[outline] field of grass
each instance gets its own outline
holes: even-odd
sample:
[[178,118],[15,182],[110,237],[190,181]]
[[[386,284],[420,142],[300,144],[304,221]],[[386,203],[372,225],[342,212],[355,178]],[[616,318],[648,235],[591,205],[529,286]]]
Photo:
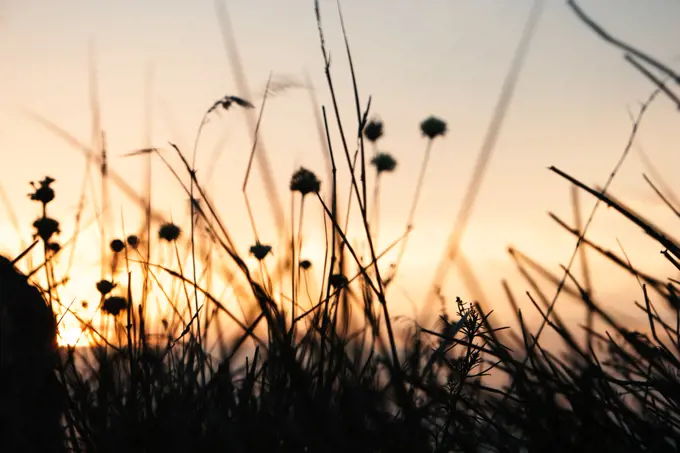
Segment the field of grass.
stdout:
[[[385,250],[377,249],[380,215],[380,180],[400,168],[394,157],[377,149],[385,127],[370,111],[370,100],[360,99],[353,71],[357,130],[341,121],[318,5],[317,16],[325,74],[333,105],[317,106],[319,131],[330,169],[325,180],[302,166],[291,175],[288,188],[294,196],[275,244],[262,243],[247,192],[252,164],[259,163],[267,193],[274,193],[265,155],[256,142],[268,94],[258,106],[241,97],[225,96],[207,110],[203,121],[220,111],[230,114],[238,108],[257,112],[251,153],[242,191],[254,237],[251,244],[236,244],[195,168],[196,149],[186,151],[174,145],[132,151],[130,159],[152,160],[173,174],[191,202],[191,216],[184,228],[153,210],[149,188],[138,198],[145,203],[145,225],[135,234],[126,233],[102,215],[101,276],[95,287],[100,294],[98,322],[78,316],[71,301],[59,296],[65,277],[55,270],[76,247],[81,221],[63,242],[58,220],[50,217],[50,204],[58,194],[58,182],[48,176],[34,184],[30,199],[39,208],[34,241],[22,255],[0,262],[0,352],[0,451],[149,452],[415,452],[538,451],[673,452],[680,437],[680,282],[668,277],[642,274],[625,257],[602,248],[585,237],[600,204],[613,208],[654,240],[673,269],[680,270],[680,242],[606,192],[631,147],[648,106],[662,95],[678,104],[679,75],[647,55],[610,37],[573,2],[568,2],[583,22],[624,54],[627,61],[656,87],[637,113],[628,145],[602,188],[593,188],[555,167],[551,171],[597,201],[588,218],[570,223],[553,216],[576,240],[572,258],[559,276],[538,268],[555,286],[555,294],[545,294],[527,272],[528,296],[543,320],[538,330],[531,332],[512,292],[506,291],[521,329],[510,330],[478,303],[448,298],[434,284],[426,302],[438,318],[434,326],[392,317],[388,297],[414,223],[431,151],[447,132],[447,122],[433,115],[420,121],[424,153],[403,236]],[[577,277],[571,269],[586,247],[606,257],[639,281],[640,293],[630,296],[648,319],[648,334],[629,330],[592,297],[589,272]],[[442,284],[449,266],[463,259],[458,249],[532,36],[538,13],[530,18],[502,92],[471,183],[435,279]],[[32,258],[29,276],[59,323],[66,315],[76,317],[88,347],[55,346],[52,341],[25,341],[55,328],[36,325],[40,312],[25,322],[23,335],[8,335],[17,322],[16,298],[42,304],[13,268]],[[302,255],[304,215],[314,208],[324,212],[326,257],[322,262],[312,262]],[[589,312],[583,330],[565,324],[553,309],[563,293],[579,299]],[[100,168],[102,213],[116,178],[107,168],[106,149],[92,150]],[[663,181],[647,181],[662,201],[680,218],[680,208]],[[549,332],[559,337],[563,354],[545,348],[540,341]],[[227,303],[215,276],[224,282],[236,304]],[[338,177],[350,179],[350,193],[339,193]],[[380,261],[387,250],[399,251],[394,264]],[[360,218],[360,231],[349,231],[349,215]],[[530,266],[519,251],[513,251],[522,270]],[[338,128],[341,140],[331,141],[331,128]],[[245,246],[257,265],[237,251]]]

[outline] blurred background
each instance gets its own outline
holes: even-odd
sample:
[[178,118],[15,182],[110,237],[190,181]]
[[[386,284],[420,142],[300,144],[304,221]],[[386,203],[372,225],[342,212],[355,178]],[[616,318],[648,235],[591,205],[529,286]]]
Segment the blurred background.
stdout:
[[[28,111],[45,117],[87,147],[97,147],[96,116],[105,135],[110,169],[141,194],[146,176],[142,159],[121,156],[136,149],[173,142],[190,154],[202,115],[216,100],[227,94],[246,98],[259,108],[269,75],[280,89],[267,102],[260,133],[286,214],[290,203],[289,177],[301,165],[318,173],[324,189],[329,186],[315,116],[323,105],[331,109],[312,0],[230,0],[226,6],[250,93],[240,93],[213,2],[207,1],[2,0],[0,9],[0,184],[5,198],[0,213],[0,253],[16,256],[31,239],[31,223],[40,213],[27,197],[29,182],[50,175],[56,179],[51,215],[62,222],[62,241],[71,236],[82,188],[87,187],[87,220],[98,212],[97,167],[92,167],[91,182],[84,184],[88,164],[82,152],[26,115]],[[386,132],[378,147],[398,159],[397,170],[381,179],[380,247],[385,247],[403,233],[426,142],[418,124],[430,114],[446,120],[449,132],[435,142],[416,219],[391,302],[394,312],[409,314],[427,292],[451,230],[507,72],[533,2],[526,0],[483,2],[374,0],[341,2],[362,104],[371,96],[371,116],[383,120]],[[523,307],[529,304],[522,295],[528,288],[506,250],[514,246],[559,275],[572,253],[576,240],[546,215],[549,210],[572,222],[570,185],[546,168],[553,165],[590,185],[603,185],[628,141],[635,113],[654,87],[574,16],[563,0],[547,0],[461,248],[480,281],[484,294],[472,294],[453,267],[442,290],[449,300],[484,297],[502,325],[510,310],[500,282],[506,277]],[[243,254],[254,243],[241,191],[254,133],[241,109],[212,117],[203,130],[196,157],[199,178],[211,178],[206,184]],[[662,96],[649,109],[629,157],[610,189],[612,193],[653,221],[672,228],[676,220],[644,181],[642,173],[656,172],[676,190],[680,140],[677,112]],[[680,2],[580,1],[581,7],[612,33],[675,68],[680,68]],[[604,207],[595,218],[587,238],[619,253],[622,245],[634,267],[671,276],[675,273],[658,248],[635,227]],[[355,134],[357,125],[351,80],[335,1],[321,0],[321,13],[337,96],[348,136]],[[636,280],[590,252],[595,294],[616,313],[638,318],[633,302],[643,297]],[[85,234],[68,289],[75,299],[93,298],[100,271],[99,230],[92,224]],[[188,198],[161,160],[153,159],[153,206],[172,219],[186,219],[189,213]],[[117,229],[110,237],[139,231],[144,211],[112,184],[110,212]],[[276,242],[270,206],[256,165],[248,191],[261,238],[268,243]],[[320,208],[313,207],[306,216],[304,256],[321,261],[325,252]],[[557,309],[564,317],[581,323],[583,311],[565,299]],[[583,218],[589,214],[595,199],[581,194]],[[329,121],[336,151],[340,150],[335,120]],[[347,164],[342,160],[343,187],[347,187]],[[361,240],[361,229],[349,230]]]

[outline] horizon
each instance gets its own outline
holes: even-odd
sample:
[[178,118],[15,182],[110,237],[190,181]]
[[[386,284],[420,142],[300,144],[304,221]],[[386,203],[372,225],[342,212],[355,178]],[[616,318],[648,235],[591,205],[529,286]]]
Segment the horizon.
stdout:
[[[28,244],[36,209],[25,196],[30,184],[48,175],[56,178],[53,216],[62,222],[62,243],[70,237],[85,168],[83,156],[18,112],[23,106],[48,118],[86,144],[91,144],[91,113],[88,106],[88,43],[93,43],[102,121],[110,157],[110,168],[142,193],[144,175],[141,160],[118,157],[137,149],[174,142],[189,155],[200,118],[211,104],[224,95],[238,95],[211,2],[195,3],[192,8],[149,1],[144,9],[131,2],[105,3],[70,0],[48,8],[30,0],[0,4],[0,55],[14,70],[1,72],[0,147],[6,155],[16,153],[12,167],[2,167],[2,185],[22,226],[19,238],[8,220],[0,222],[0,252],[15,256],[21,251],[20,239]],[[432,9],[415,7],[412,3],[379,1],[341,5],[363,105],[372,94],[371,111],[385,122],[384,148],[398,158],[397,170],[382,180],[380,241],[383,247],[404,233],[407,212],[425,144],[418,131],[419,121],[432,114],[448,122],[448,135],[435,141],[414,228],[398,281],[412,299],[421,300],[428,289],[462,199],[494,105],[532,2],[485,5],[432,3]],[[628,108],[635,115],[637,103],[648,98],[654,87],[622,59],[621,53],[601,41],[560,2],[547,1],[461,249],[482,282],[484,293],[500,325],[510,312],[500,282],[507,277],[517,296],[529,288],[505,250],[511,245],[559,274],[559,264],[566,264],[577,240],[545,215],[550,210],[572,224],[569,184],[545,168],[553,165],[589,185],[603,185],[624,148],[632,129]],[[330,108],[312,2],[298,2],[285,7],[271,0],[263,0],[259,9],[250,2],[229,2],[229,13],[257,113],[270,71],[277,81],[303,82],[308,71],[320,105]],[[214,171],[211,192],[243,255],[254,242],[240,189],[253,137],[241,111],[231,110],[207,123],[198,151],[198,176]],[[291,173],[300,166],[314,170],[322,181],[322,191],[329,187],[312,109],[306,90],[290,88],[267,100],[260,137],[267,149],[284,210],[291,204],[286,191]],[[649,108],[631,153],[611,188],[611,194],[656,223],[668,225],[673,216],[641,178],[650,171],[641,158],[642,150],[675,191],[671,172],[680,162],[674,151],[680,142],[671,125],[678,114],[662,95]],[[614,13],[602,3],[583,1],[578,3],[609,31],[678,69],[680,50],[667,44],[679,42],[680,4],[625,4]],[[614,212],[600,208],[587,237],[620,255],[622,246],[633,265],[650,273],[676,274],[645,235]],[[332,56],[332,70],[348,138],[356,127],[353,96],[334,2],[322,2],[322,24]],[[607,306],[635,319],[634,301],[642,296],[636,281],[590,251],[594,291]],[[186,224],[188,199],[158,158],[154,162],[153,208]],[[95,229],[88,233],[92,255],[77,263],[71,293],[90,299],[99,276],[99,243]],[[143,217],[141,210],[112,187],[111,214],[115,228],[107,238],[121,237],[122,221],[127,235],[137,231]],[[276,242],[269,209],[256,168],[248,189],[260,235],[269,243]],[[305,256],[323,258],[323,231],[318,212],[310,210],[305,222]],[[471,297],[452,265],[444,292],[450,302]],[[568,319],[581,323],[584,312],[563,299],[556,310]],[[152,126],[145,126],[145,85],[153,91]],[[410,312],[405,295],[394,292],[396,315]],[[581,193],[582,216],[586,219],[596,200]],[[226,147],[218,162],[207,161],[225,134]],[[86,222],[96,209],[90,202]],[[179,29],[191,36],[182,41]]]

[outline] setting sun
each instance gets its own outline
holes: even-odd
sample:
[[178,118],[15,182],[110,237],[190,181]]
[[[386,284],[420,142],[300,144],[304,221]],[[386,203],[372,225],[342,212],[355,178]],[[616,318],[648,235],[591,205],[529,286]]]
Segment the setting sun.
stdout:
[[86,346],[90,346],[90,342],[88,340],[88,335],[79,328],[75,327],[67,327],[65,328],[60,328],[58,334],[58,345],[61,346],[81,347]]

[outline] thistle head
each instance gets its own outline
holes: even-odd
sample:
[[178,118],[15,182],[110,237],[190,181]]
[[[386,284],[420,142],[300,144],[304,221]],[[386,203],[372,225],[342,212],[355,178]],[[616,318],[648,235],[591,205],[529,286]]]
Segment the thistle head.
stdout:
[[380,152],[371,159],[371,164],[375,166],[378,173],[386,172],[390,172],[394,171],[397,165],[397,161],[389,154],[384,152]]
[[434,116],[430,116],[421,122],[420,127],[422,134],[432,140],[437,137],[445,135],[447,131],[447,127],[446,122]]
[[49,176],[47,176],[41,181],[37,182],[31,182],[31,186],[34,188],[34,192],[28,195],[33,200],[39,202],[45,206],[55,198],[55,194],[54,190],[50,186],[56,180]]
[[134,249],[136,249],[139,245],[140,241],[138,236],[136,235],[129,235],[126,240],[128,245]]
[[332,274],[329,278],[329,282],[330,284],[333,288],[338,289],[347,286],[348,282],[348,278],[341,274]]
[[159,238],[164,240],[168,242],[172,242],[177,240],[181,233],[181,229],[176,225],[172,223],[164,223],[159,229]]
[[321,183],[314,173],[302,167],[300,167],[293,175],[290,181],[290,190],[299,192],[304,196],[310,193],[319,193]]
[[105,299],[101,307],[102,311],[115,317],[120,314],[120,312],[125,310],[129,307],[126,299],[122,297],[118,296],[112,296]]
[[97,282],[96,287],[99,293],[103,296],[105,296],[109,294],[113,289],[116,285],[110,281],[108,280],[99,280],[101,281]]
[[122,240],[118,239],[115,239],[110,242],[110,248],[112,252],[117,253],[121,252],[125,249],[125,244]]
[[363,132],[365,138],[371,142],[374,143],[384,135],[383,127],[383,123],[378,120],[370,120],[365,126]]
[[262,261],[271,251],[272,247],[268,245],[264,245],[258,242],[255,245],[251,246],[249,250],[251,255],[253,255],[258,261]]
[[57,220],[47,217],[40,217],[33,222],[33,226],[35,229],[34,237],[40,237],[45,243],[49,243],[51,238],[55,235],[60,233],[59,223]]

